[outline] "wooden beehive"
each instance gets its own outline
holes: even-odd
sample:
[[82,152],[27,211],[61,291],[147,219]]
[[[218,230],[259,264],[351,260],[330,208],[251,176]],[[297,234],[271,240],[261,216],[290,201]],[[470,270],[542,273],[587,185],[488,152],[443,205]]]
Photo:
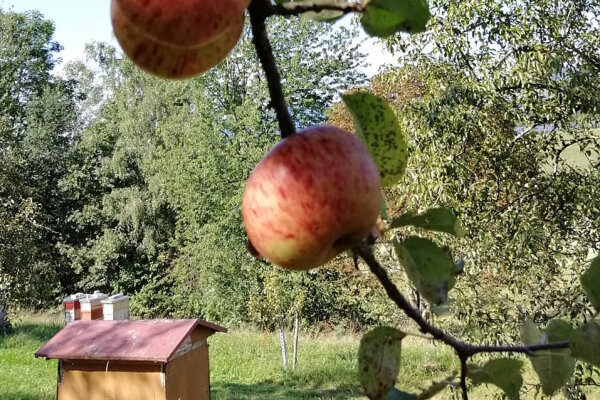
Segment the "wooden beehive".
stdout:
[[145,400],[149,399],[164,400],[210,400],[210,387],[207,338],[216,332],[227,332],[226,328],[200,320],[185,320],[113,321],[75,321],[59,332],[38,351],[34,356],[60,360],[57,389],[57,400]]
[[97,291],[90,295],[86,295],[79,299],[81,306],[81,320],[99,320],[103,319],[103,307],[101,302],[109,296]]
[[129,297],[122,294],[118,294],[109,297],[101,301],[102,305],[103,315],[103,320],[125,320],[129,319]]
[[80,299],[86,296],[81,293],[76,293],[78,294],[71,295],[64,299],[63,303],[65,320],[65,324],[68,324],[76,320],[81,320],[81,310]]

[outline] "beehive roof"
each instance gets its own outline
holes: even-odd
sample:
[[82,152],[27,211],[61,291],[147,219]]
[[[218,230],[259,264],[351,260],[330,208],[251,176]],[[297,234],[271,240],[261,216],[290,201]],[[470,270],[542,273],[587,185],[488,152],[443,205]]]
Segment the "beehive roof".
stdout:
[[74,321],[61,330],[37,352],[34,356],[55,359],[82,360],[111,360],[130,361],[167,362],[193,330],[200,327],[205,327],[214,331],[227,332],[226,328],[205,321],[194,319],[183,320],[132,320],[110,321]]

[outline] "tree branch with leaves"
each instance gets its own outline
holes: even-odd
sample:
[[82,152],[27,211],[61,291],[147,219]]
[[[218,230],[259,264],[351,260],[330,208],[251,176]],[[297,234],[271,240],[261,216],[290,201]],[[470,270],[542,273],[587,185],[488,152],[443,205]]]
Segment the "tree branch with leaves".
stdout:
[[[369,399],[429,399],[450,384],[460,387],[463,399],[468,399],[467,377],[474,384],[491,383],[501,388],[510,399],[517,399],[523,382],[521,375],[522,361],[511,358],[494,358],[481,366],[468,363],[473,356],[484,353],[524,354],[530,357],[545,393],[551,395],[570,379],[577,359],[600,367],[600,320],[595,317],[576,329],[563,320],[552,320],[543,335],[532,321],[525,321],[521,332],[522,344],[495,346],[470,344],[457,338],[426,320],[398,289],[376,258],[374,248],[378,235],[388,237],[396,255],[396,260],[420,294],[438,311],[447,305],[449,292],[460,278],[463,267],[454,261],[448,251],[429,238],[414,235],[406,237],[398,232],[406,227],[461,237],[467,234],[452,211],[444,208],[433,208],[421,214],[407,213],[379,225],[378,233],[373,233],[378,216],[387,219],[381,188],[396,186],[406,173],[409,151],[407,128],[384,98],[362,91],[341,96],[355,122],[356,138],[338,127],[316,126],[297,132],[285,98],[282,82],[269,40],[266,23],[269,17],[301,15],[330,22],[348,13],[358,13],[363,27],[368,34],[383,38],[402,32],[417,33],[424,31],[430,18],[429,5],[423,0],[374,0],[364,3],[329,0],[300,2],[259,0],[222,0],[218,6],[202,9],[202,3],[174,2],[168,16],[156,12],[162,5],[145,6],[127,0],[112,0],[112,13],[116,36],[129,57],[147,71],[162,77],[180,79],[203,73],[226,57],[240,35],[246,6],[249,12],[255,48],[268,84],[272,107],[277,117],[282,141],[264,157],[249,177],[242,202],[242,214],[252,253],[284,268],[302,270],[318,267],[345,250],[350,250],[362,259],[381,284],[388,296],[419,328],[422,333],[453,348],[460,361],[459,383],[452,377],[434,385],[421,394],[405,393],[395,387],[401,356],[401,343],[406,333],[392,327],[378,327],[364,335],[359,352],[359,378]],[[581,278],[582,286],[597,312],[600,307],[600,257]],[[478,74],[466,51],[448,45],[473,73]],[[538,89],[537,84],[509,81],[505,87]],[[169,18],[174,13],[180,13],[180,19]]]

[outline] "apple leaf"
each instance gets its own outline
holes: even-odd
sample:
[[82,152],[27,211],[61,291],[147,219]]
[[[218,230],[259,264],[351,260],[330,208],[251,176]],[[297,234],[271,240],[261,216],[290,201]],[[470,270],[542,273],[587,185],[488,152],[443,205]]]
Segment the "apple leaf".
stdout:
[[[575,362],[569,349],[557,349],[548,351],[538,351],[529,356],[531,363],[539,378],[544,394],[551,396],[559,389],[567,384],[574,372]],[[554,320],[547,326],[546,333],[546,342],[551,343],[569,340],[573,330],[570,324],[562,320]],[[540,331],[531,320],[527,320],[523,325],[521,329],[521,337],[524,344],[535,344],[540,343],[542,339],[542,335]]]
[[406,169],[408,158],[408,144],[405,132],[392,109],[385,100],[371,93],[363,92],[358,92],[342,96],[344,103],[353,117],[357,135],[367,146],[379,170],[383,186],[392,186],[402,178]]
[[380,210],[381,218],[385,221],[387,221],[388,217],[387,208],[387,203],[384,195],[382,193],[381,197],[381,201]]
[[[281,0],[276,4],[282,4],[285,8],[293,10],[299,5],[306,6],[340,6],[346,4],[347,0],[312,0],[290,1],[282,2]],[[306,18],[319,21],[332,22],[340,18],[344,15],[343,11],[333,9],[331,10],[325,9],[318,12],[312,11],[305,12],[299,15]]]
[[542,333],[532,320],[527,318],[521,327],[520,331],[521,335],[521,341],[525,344],[541,343],[542,337]]
[[590,300],[596,311],[600,312],[600,255],[592,261],[590,268],[580,277],[582,287]]
[[410,281],[421,294],[426,299],[434,305],[446,304],[448,291],[454,286],[456,280],[455,277],[459,271],[457,266],[446,252],[428,239],[416,237],[409,237],[401,243],[396,240],[393,243],[399,260],[405,270]]
[[572,354],[576,359],[587,362],[596,366],[596,367],[600,367],[600,319],[594,319],[574,331],[571,336],[570,347]]
[[425,0],[371,0],[362,15],[361,22],[366,32],[371,36],[386,37],[401,31],[412,33],[423,32],[430,17],[429,7]]
[[546,329],[546,341],[549,343],[554,343],[559,342],[571,340],[570,339],[573,333],[573,327],[567,322],[563,320],[558,319],[550,321]]
[[392,387],[387,393],[385,399],[386,400],[416,400],[418,399],[417,395],[401,391],[394,387]]
[[397,228],[409,225],[422,228],[429,230],[447,233],[460,237],[464,237],[466,232],[458,219],[451,210],[444,208],[436,208],[427,210],[425,213],[419,214],[409,212],[393,219],[391,223],[391,228]]
[[367,396],[372,400],[381,400],[394,386],[398,373],[400,363],[401,351],[401,342],[405,335],[404,333],[392,327],[379,327],[370,331],[363,336],[360,343],[358,354],[359,379],[364,389]]
[[519,391],[523,384],[523,379],[521,375],[521,370],[523,366],[523,362],[515,359],[502,358],[488,361],[483,367],[472,365],[469,366],[467,375],[471,380],[475,386],[485,383],[493,384],[503,390],[510,400],[519,400]]

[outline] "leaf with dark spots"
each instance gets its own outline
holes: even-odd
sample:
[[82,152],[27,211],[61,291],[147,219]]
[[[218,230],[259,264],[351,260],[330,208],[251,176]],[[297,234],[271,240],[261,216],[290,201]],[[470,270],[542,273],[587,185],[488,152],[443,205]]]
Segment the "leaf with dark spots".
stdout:
[[360,343],[358,357],[359,379],[365,391],[365,394],[372,400],[379,400],[383,398],[394,385],[397,377],[400,364],[401,350],[401,342],[406,334],[392,327],[379,327],[370,331],[363,336]]
[[600,319],[596,318],[574,331],[571,337],[570,344],[570,348],[574,357],[579,360],[584,361],[600,368]]
[[379,170],[383,186],[391,186],[397,183],[404,175],[408,159],[408,146],[406,130],[400,123],[391,107],[385,100],[371,93],[360,92],[342,96],[343,100],[354,119],[357,135],[367,146]]

